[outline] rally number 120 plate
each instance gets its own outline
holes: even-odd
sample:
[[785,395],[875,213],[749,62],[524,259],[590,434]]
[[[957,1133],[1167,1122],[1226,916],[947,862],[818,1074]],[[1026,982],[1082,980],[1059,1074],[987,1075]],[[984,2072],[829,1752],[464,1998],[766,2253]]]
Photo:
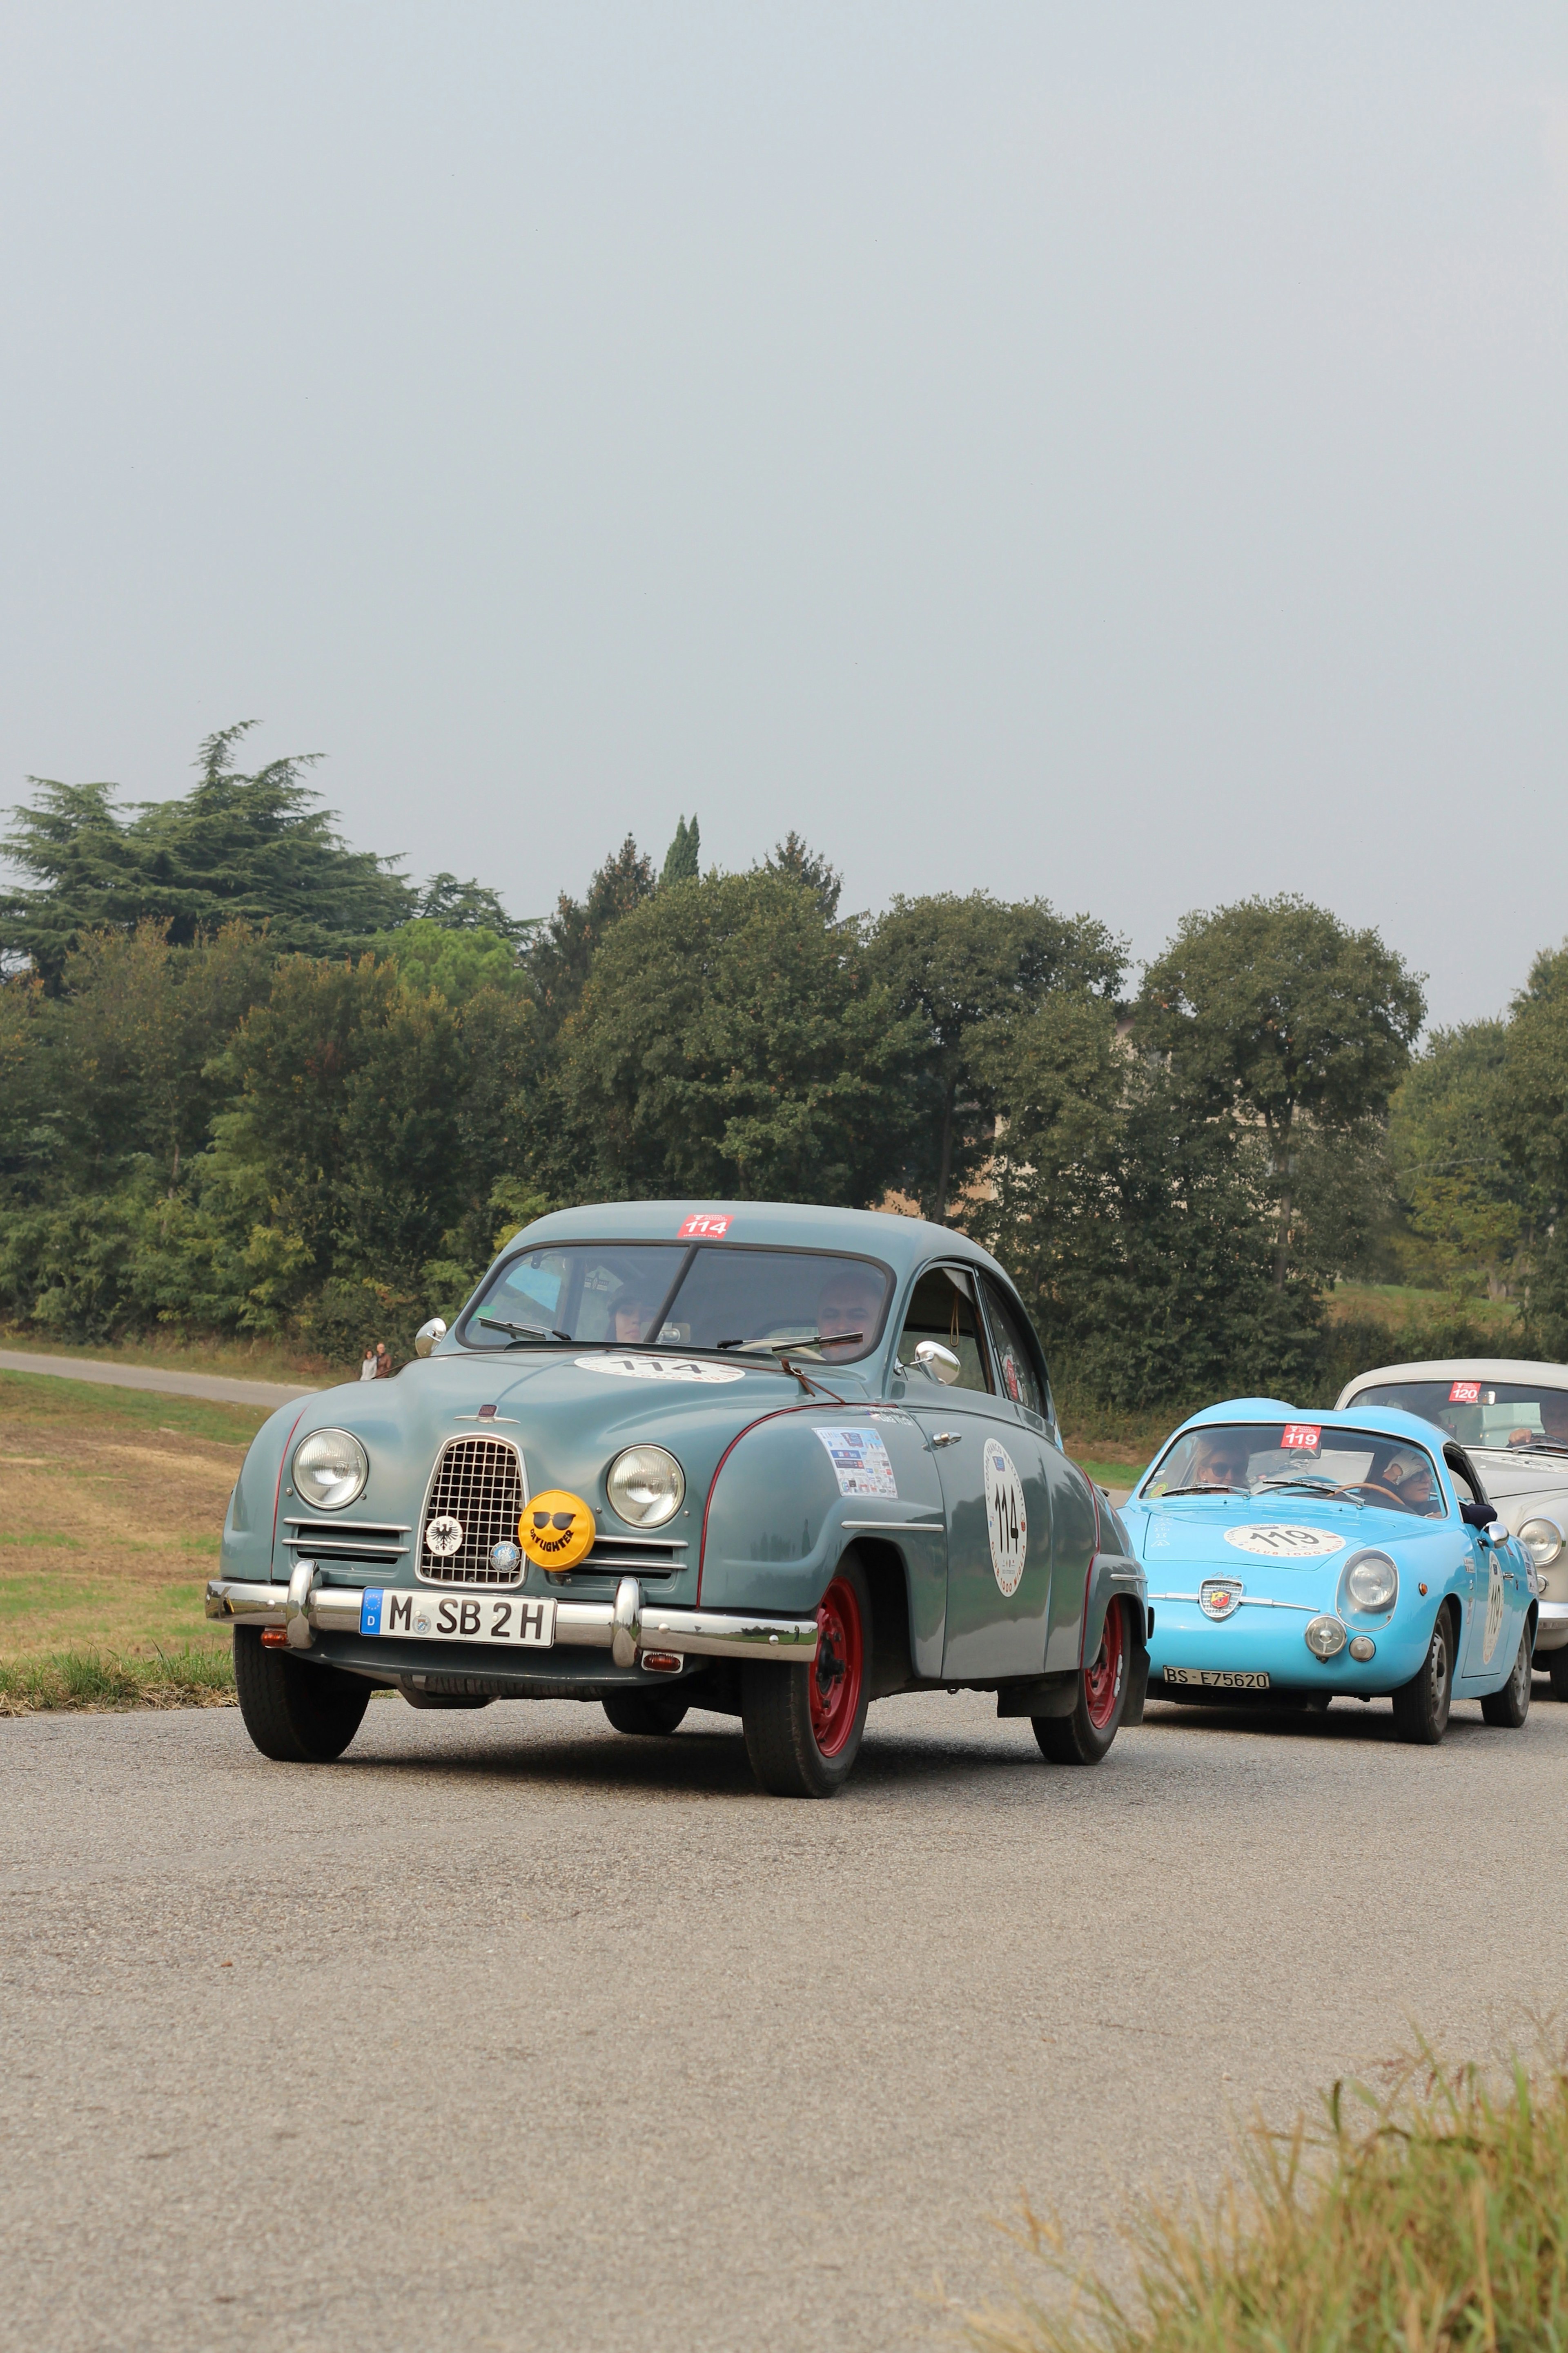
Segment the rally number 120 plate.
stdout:
[[1262,1672],[1194,1670],[1167,1666],[1163,1672],[1166,1684],[1210,1687],[1223,1689],[1258,1690],[1269,1688],[1269,1675]]
[[363,1595],[359,1630],[362,1635],[546,1647],[553,1645],[556,1603],[554,1597],[498,1596],[492,1592],[397,1590],[367,1588]]

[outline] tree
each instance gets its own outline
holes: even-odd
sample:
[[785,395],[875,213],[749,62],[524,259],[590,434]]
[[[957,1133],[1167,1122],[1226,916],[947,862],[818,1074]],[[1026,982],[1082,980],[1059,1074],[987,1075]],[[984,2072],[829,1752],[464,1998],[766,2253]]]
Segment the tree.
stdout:
[[898,896],[870,935],[868,968],[891,994],[900,1016],[913,1022],[921,1039],[901,1182],[934,1220],[946,1219],[952,1200],[976,1178],[990,1151],[996,1097],[987,1080],[995,1022],[1025,1018],[1053,989],[1087,990],[1102,1000],[1114,997],[1124,967],[1123,950],[1103,924],[1087,916],[1062,918],[1043,900],[1007,904],[980,891],[964,897],[948,893],[911,900]]
[[516,943],[525,940],[542,919],[513,919],[508,914],[497,892],[472,879],[463,883],[449,872],[443,871],[431,877],[418,901],[416,916],[449,931],[484,930],[502,939]]
[[762,863],[761,871],[793,881],[814,894],[828,923],[837,921],[843,878],[826,858],[816,852],[793,828]]
[[694,812],[689,826],[684,817],[679,818],[677,830],[667,852],[660,876],[660,883],[666,886],[679,881],[696,879],[700,873],[700,835],[698,820]]
[[869,977],[858,941],[828,927],[813,895],[777,875],[711,876],[660,891],[620,921],[600,948],[579,1006],[561,1034],[554,1115],[539,1123],[537,1168],[544,1189],[560,1198],[714,1195],[860,1204],[880,1189],[901,1122],[911,1025],[900,1021],[888,990]]
[[511,942],[486,926],[447,927],[423,914],[392,932],[375,936],[367,944],[372,952],[395,963],[409,987],[420,992],[435,989],[451,1006],[462,1004],[483,987],[526,995],[528,977]]
[[1275,1288],[1286,1285],[1291,1239],[1291,1158],[1299,1119],[1322,1131],[1343,1133],[1385,1109],[1426,1015],[1421,981],[1373,930],[1352,932],[1331,913],[1292,895],[1185,916],[1167,950],[1146,969],[1137,1018],[1139,1039],[1166,1055],[1193,1100],[1258,1120],[1268,1140],[1276,1207]]
[[1319,1311],[1310,1285],[1292,1282],[1282,1296],[1273,1289],[1267,1221],[1267,1169],[1255,1136],[1189,1096],[1166,1065],[1132,1053],[1117,1039],[1112,1008],[1084,992],[1059,991],[1022,1021],[992,1029],[979,1046],[1004,1124],[987,1196],[968,1203],[964,1223],[1010,1267],[1071,1390],[1121,1409],[1182,1408],[1237,1389],[1289,1396],[1312,1378]]
[[552,1040],[580,997],[596,954],[614,925],[649,898],[657,887],[651,863],[628,832],[620,849],[595,872],[583,903],[561,893],[554,916],[535,936],[526,951],[527,966],[539,1001],[543,1039]]
[[1433,1032],[1392,1100],[1388,1145],[1394,1175],[1412,1230],[1425,1245],[1429,1264],[1450,1283],[1481,1280],[1495,1293],[1506,1290],[1531,1228],[1531,1189],[1522,1162],[1507,1153],[1500,1137],[1501,1098],[1509,1055],[1509,1028],[1502,1019],[1488,1019]]
[[3,844],[12,860],[37,883],[0,894],[0,951],[28,958],[52,992],[58,989],[69,950],[88,931],[129,931],[146,919],[167,923],[170,944],[183,947],[236,920],[268,928],[275,948],[321,948],[392,927],[412,913],[415,894],[381,857],[347,849],[303,778],[316,754],[279,759],[247,776],[235,768],[234,749],[254,723],[243,723],[213,734],[200,746],[198,784],[183,798],[138,805],[128,822],[117,815],[108,783],[72,785],[34,777],[37,805],[15,808],[16,828]]

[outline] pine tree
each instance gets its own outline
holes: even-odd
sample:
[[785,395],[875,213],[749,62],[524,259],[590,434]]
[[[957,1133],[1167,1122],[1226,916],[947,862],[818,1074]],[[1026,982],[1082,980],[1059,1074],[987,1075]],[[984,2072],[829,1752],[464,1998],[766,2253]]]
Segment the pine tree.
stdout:
[[676,881],[697,879],[700,873],[700,834],[698,819],[694,812],[689,827],[683,817],[679,819],[677,830],[666,856],[660,876],[661,884],[668,885]]

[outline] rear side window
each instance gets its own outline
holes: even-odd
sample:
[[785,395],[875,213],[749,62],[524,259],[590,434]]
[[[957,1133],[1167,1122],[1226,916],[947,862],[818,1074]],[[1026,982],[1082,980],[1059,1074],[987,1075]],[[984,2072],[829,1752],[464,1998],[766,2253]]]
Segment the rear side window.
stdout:
[[982,1287],[992,1332],[1002,1393],[1016,1404],[1046,1418],[1045,1401],[1035,1357],[1016,1307],[991,1277],[982,1277]]
[[918,1282],[905,1315],[898,1350],[900,1362],[910,1368],[916,1365],[915,1348],[921,1340],[935,1340],[958,1356],[961,1371],[954,1387],[988,1393],[993,1388],[987,1354],[979,1323],[970,1278],[957,1269],[939,1268],[928,1271]]

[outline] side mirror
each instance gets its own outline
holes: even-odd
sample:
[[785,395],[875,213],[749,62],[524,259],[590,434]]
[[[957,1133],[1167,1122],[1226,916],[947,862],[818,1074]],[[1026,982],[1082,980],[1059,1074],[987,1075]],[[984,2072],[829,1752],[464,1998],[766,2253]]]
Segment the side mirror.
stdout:
[[1500,1520],[1493,1519],[1482,1531],[1484,1540],[1495,1546],[1501,1546],[1510,1540],[1510,1531]]
[[419,1328],[415,1340],[416,1354],[420,1358],[429,1357],[437,1342],[446,1335],[447,1326],[444,1319],[437,1316],[428,1320]]
[[958,1356],[946,1347],[932,1340],[923,1340],[917,1344],[914,1353],[917,1364],[931,1377],[945,1386],[952,1386],[961,1378],[962,1365]]

